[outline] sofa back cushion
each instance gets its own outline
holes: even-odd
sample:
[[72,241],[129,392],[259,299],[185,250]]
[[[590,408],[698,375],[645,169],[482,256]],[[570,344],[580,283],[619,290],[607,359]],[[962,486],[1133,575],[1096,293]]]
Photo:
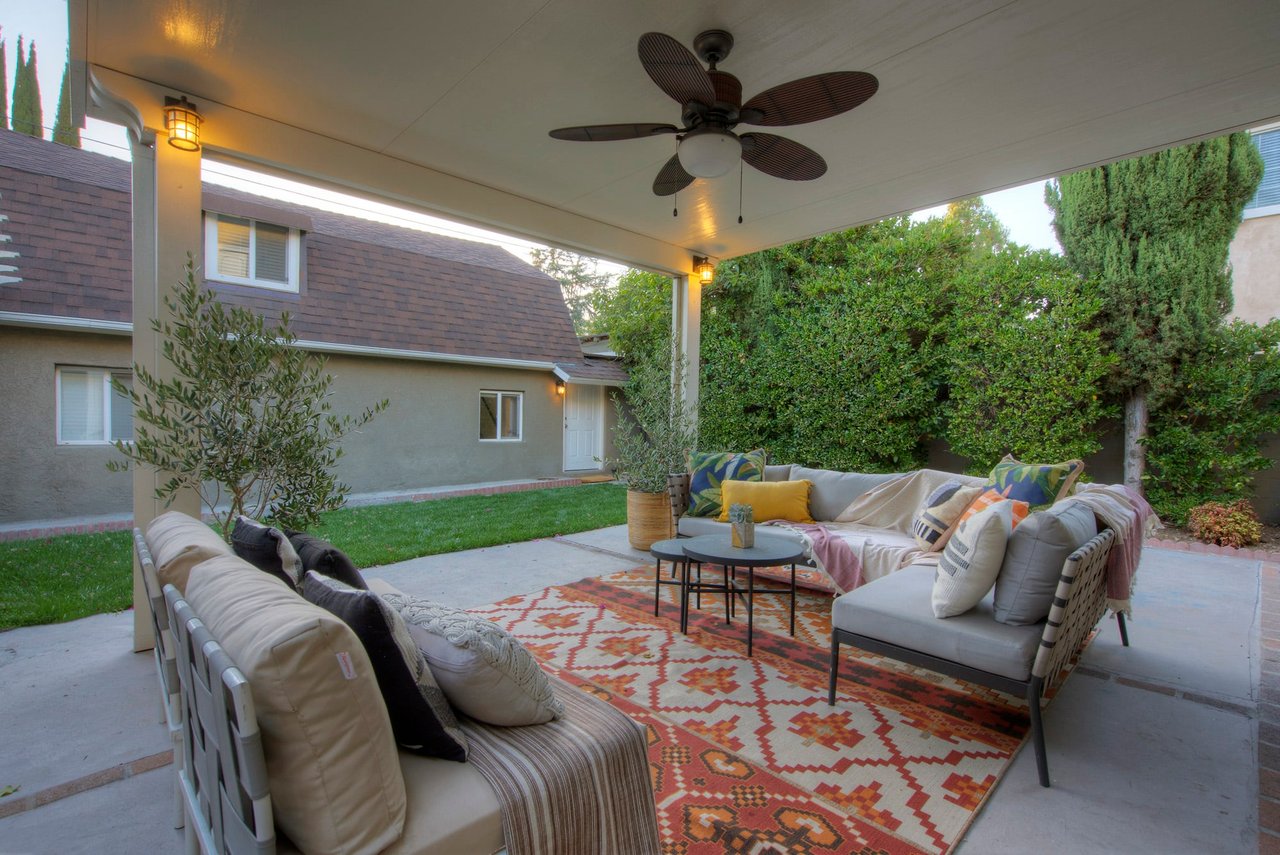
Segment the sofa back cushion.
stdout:
[[1009,540],[1004,561],[995,585],[994,602],[994,616],[1000,622],[1013,625],[1033,624],[1048,616],[1064,564],[1068,556],[1098,533],[1096,519],[1092,510],[1081,502],[1066,500],[1032,514],[1016,528]]
[[777,482],[790,480],[792,464],[766,464],[763,479],[766,482]]
[[280,581],[231,554],[202,563],[192,570],[186,594],[190,605],[249,679],[258,714],[276,823],[301,850],[310,853],[376,853],[387,847],[402,834],[407,799],[391,727],[370,660],[356,635],[339,618],[305,600]]
[[161,586],[173,584],[181,593],[185,593],[191,568],[211,558],[233,555],[232,548],[212,529],[201,521],[178,511],[169,511],[155,518],[146,528],[145,540],[152,557]]
[[734,504],[747,504],[753,508],[753,521],[782,520],[801,523],[813,523],[810,507],[811,482],[803,479],[784,482],[761,482],[727,481],[722,484],[723,505],[718,521],[729,522],[729,507]]
[[810,494],[810,512],[813,518],[820,522],[833,520],[860,496],[877,486],[898,477],[898,474],[848,473],[822,469],[814,469],[797,465],[792,467],[791,480],[809,480],[813,485]]

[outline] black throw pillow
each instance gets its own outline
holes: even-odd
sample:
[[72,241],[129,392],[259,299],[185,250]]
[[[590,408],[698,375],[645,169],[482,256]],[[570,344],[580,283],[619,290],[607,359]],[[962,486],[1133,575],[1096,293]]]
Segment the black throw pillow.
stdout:
[[466,760],[466,741],[448,702],[435,680],[401,616],[375,593],[355,589],[312,571],[303,576],[302,593],[306,600],[327,610],[345,622],[361,641],[369,657],[387,709],[396,741],[404,748],[424,755],[459,761]]
[[232,533],[231,544],[235,554],[261,570],[282,580],[293,590],[298,590],[302,575],[301,560],[282,530],[265,525],[243,515],[237,517]]
[[324,576],[335,579],[359,590],[368,590],[367,584],[349,557],[329,542],[311,534],[286,530],[287,535],[301,562],[303,576],[308,571],[314,571]]

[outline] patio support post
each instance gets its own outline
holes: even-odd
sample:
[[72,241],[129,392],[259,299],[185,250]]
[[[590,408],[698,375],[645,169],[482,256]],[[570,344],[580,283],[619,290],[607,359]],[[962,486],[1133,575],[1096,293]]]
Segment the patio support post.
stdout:
[[[194,255],[198,271],[202,265],[201,236],[202,194],[200,153],[177,150],[147,129],[140,136],[131,130],[129,134],[132,157],[132,236],[133,248],[132,361],[163,378],[173,373],[162,357],[163,338],[151,330],[151,320],[168,311],[163,300],[185,276],[187,253]],[[155,489],[166,480],[165,475],[150,466],[133,466],[133,523],[142,529],[158,515],[173,508],[199,518],[200,504],[196,492],[184,489],[167,504],[155,497]],[[133,585],[135,652],[154,647],[148,600],[135,555]],[[160,104],[155,104],[155,114],[159,117]]]
[[673,378],[682,357],[686,361],[680,392],[686,411],[696,423],[699,398],[700,352],[701,284],[693,277],[686,275],[673,278],[672,332],[675,343],[672,368]]

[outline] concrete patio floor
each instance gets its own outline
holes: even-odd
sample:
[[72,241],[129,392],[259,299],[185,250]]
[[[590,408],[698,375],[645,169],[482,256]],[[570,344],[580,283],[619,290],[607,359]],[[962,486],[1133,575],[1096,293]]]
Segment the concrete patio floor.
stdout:
[[[1123,648],[1110,618],[1044,716],[1053,788],[1038,787],[1032,751],[1020,753],[955,851],[967,855],[1043,850],[1082,853],[1258,852],[1258,764],[1259,634],[1261,561],[1147,548],[1136,585],[1130,648]],[[0,787],[20,786],[19,792],[0,800],[0,853],[123,853],[181,851],[181,832],[173,830],[172,769],[167,764],[168,737],[161,723],[152,656],[130,653],[131,615],[124,613],[0,633]],[[368,571],[408,592],[465,607],[638,566],[649,559],[626,544],[625,526],[566,537],[423,558]]]

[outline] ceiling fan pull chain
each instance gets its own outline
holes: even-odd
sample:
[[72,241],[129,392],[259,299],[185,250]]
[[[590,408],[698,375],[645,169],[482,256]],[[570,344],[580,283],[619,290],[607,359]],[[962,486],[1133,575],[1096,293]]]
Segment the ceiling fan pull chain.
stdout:
[[673,194],[673,206],[672,217],[678,217],[678,191]]
[[737,221],[739,225],[743,223],[742,209],[743,207],[743,172],[744,168],[743,163],[740,159],[739,163],[740,169],[739,194],[739,213]]

